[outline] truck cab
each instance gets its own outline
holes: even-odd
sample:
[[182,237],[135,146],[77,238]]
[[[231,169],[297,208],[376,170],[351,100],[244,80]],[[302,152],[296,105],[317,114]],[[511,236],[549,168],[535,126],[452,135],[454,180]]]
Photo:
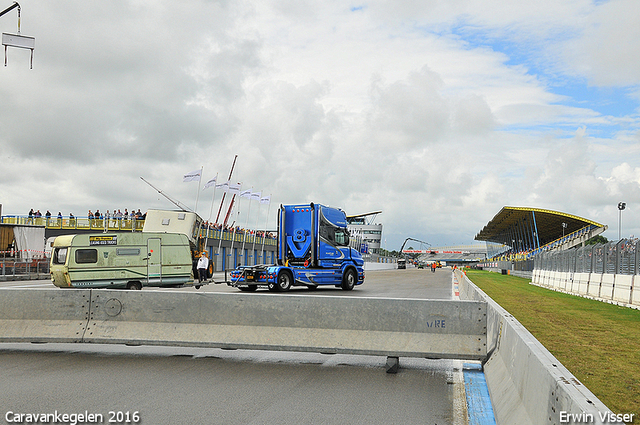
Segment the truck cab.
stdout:
[[242,266],[231,272],[231,285],[247,291],[255,290],[260,286],[265,286],[274,291],[287,291],[293,286],[305,286],[313,288],[323,285],[333,285],[349,291],[364,281],[364,262],[360,253],[354,246],[355,241],[351,241],[347,225],[346,214],[340,209],[329,207],[319,204],[281,205],[278,215],[278,254],[277,265]]

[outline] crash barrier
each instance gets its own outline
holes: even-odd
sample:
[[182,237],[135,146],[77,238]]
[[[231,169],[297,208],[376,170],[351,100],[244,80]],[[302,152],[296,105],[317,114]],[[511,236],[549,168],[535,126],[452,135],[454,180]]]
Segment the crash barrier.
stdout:
[[550,424],[569,423],[566,419],[569,414],[584,414],[593,419],[588,423],[603,424],[601,417],[611,411],[580,382],[520,323],[476,286],[461,271],[455,271],[460,293],[460,298],[487,302],[487,337],[488,359],[483,366],[497,424]]
[[49,259],[45,258],[35,259],[30,259],[0,258],[0,280],[18,280],[41,279],[45,279],[49,278]]
[[617,242],[585,246],[577,249],[558,252],[548,252],[536,257],[532,280],[533,284],[572,294],[624,305],[640,306],[640,241],[624,239]]
[[421,357],[483,360],[486,356],[486,303],[482,301],[420,300],[293,295],[204,293],[74,289],[10,290],[0,290],[0,342],[57,342],[212,347],[230,349],[278,350],[387,356],[394,359],[397,368],[397,357]]

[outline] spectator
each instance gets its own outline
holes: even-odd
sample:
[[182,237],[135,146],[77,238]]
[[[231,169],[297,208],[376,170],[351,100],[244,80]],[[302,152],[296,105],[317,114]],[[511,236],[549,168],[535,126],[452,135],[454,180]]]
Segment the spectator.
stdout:
[[197,266],[199,277],[199,283],[203,283],[203,281],[206,282],[207,278],[207,271],[209,263],[209,260],[207,256],[208,255],[206,251],[203,251],[198,261]]

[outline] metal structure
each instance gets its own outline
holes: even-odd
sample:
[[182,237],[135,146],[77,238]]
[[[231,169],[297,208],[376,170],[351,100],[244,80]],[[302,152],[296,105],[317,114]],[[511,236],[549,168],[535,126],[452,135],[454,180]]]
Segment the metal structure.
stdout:
[[624,202],[619,202],[618,206],[619,214],[619,224],[618,228],[619,232],[619,241],[621,238],[622,218],[622,212],[626,207],[626,203]]
[[21,8],[18,2],[14,2],[13,5],[0,12],[0,17],[17,8],[18,19],[17,30],[17,34],[2,33],[2,44],[5,48],[5,58],[4,63],[7,67],[7,47],[13,47],[27,49],[31,50],[30,63],[31,70],[33,66],[33,52],[35,48],[35,37],[24,36],[20,34],[21,18]]
[[534,258],[535,269],[561,272],[611,274],[633,275],[640,274],[640,240],[623,239],[617,242],[611,242],[604,244],[589,245],[571,250],[542,253]]
[[417,239],[411,238],[406,238],[402,245],[400,249],[400,252],[401,256],[404,252],[405,253],[404,247],[409,240],[415,241],[421,243],[421,244],[425,244],[429,246],[431,246],[431,244]]
[[534,255],[542,251],[571,248],[605,231],[607,226],[594,221],[570,214],[550,210],[535,208],[505,206],[475,237],[475,240],[496,244],[501,244],[509,248],[511,253],[530,253]]

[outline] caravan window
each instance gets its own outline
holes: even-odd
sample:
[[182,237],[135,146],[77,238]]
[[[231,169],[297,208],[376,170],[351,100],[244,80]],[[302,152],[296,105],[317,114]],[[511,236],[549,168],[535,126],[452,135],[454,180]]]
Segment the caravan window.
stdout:
[[65,248],[55,248],[53,256],[53,263],[56,264],[62,264],[64,265],[66,261],[67,252],[68,248],[64,247]]
[[77,264],[88,263],[97,263],[97,249],[78,249],[75,254],[75,259]]
[[116,255],[121,256],[135,256],[140,255],[140,248],[117,248],[116,251]]

